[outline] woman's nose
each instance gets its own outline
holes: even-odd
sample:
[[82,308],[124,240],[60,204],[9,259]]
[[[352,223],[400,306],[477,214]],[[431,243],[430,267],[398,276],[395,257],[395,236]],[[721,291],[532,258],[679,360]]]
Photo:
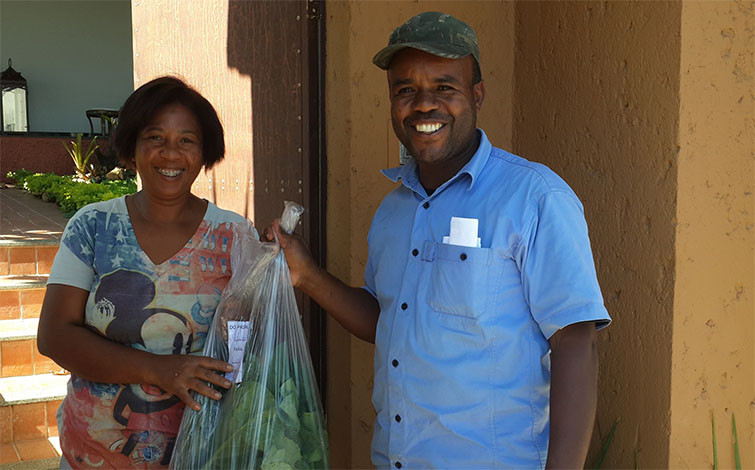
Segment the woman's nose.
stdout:
[[162,155],[171,157],[177,155],[179,150],[179,144],[177,140],[170,139],[166,139],[161,149],[161,153]]

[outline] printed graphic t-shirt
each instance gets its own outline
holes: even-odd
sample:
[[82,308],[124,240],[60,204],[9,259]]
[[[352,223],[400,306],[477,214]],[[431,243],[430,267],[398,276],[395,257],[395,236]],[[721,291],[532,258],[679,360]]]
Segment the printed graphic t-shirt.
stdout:
[[[85,323],[100,334],[116,342],[156,354],[201,354],[209,327],[224,288],[231,276],[231,251],[234,223],[247,230],[254,230],[250,222],[238,214],[223,210],[210,203],[198,229],[184,247],[163,263],[155,265],[141,249],[135,236],[126,207],[125,197],[91,204],[78,211],[68,222],[47,284],[64,284],[90,291],[85,311]],[[110,384],[90,382],[72,374],[65,399],[58,412],[59,435],[63,455],[73,468],[167,468],[185,404],[157,387],[147,384]],[[122,362],[111,367],[130,367]]]

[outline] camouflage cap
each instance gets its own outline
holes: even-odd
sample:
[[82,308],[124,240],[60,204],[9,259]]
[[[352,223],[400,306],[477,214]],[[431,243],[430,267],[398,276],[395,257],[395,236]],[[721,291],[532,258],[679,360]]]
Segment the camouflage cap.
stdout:
[[480,60],[478,44],[475,32],[470,26],[451,15],[439,12],[425,12],[411,18],[392,32],[389,39],[388,45],[376,54],[373,59],[373,63],[384,70],[388,69],[393,55],[400,50],[406,48],[414,48],[443,58],[458,59],[471,54],[479,65]]

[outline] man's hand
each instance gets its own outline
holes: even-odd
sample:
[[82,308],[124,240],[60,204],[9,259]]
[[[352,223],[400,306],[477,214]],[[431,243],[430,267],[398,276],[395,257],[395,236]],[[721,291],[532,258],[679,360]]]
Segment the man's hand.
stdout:
[[277,237],[279,243],[284,252],[291,276],[292,282],[294,287],[302,289],[306,292],[306,286],[303,285],[305,280],[312,278],[320,268],[315,261],[309,250],[301,239],[294,235],[287,234],[280,226],[280,219],[275,219],[272,225],[267,227],[263,232],[264,238],[268,241],[273,241]]
[[555,333],[549,340],[551,347],[550,437],[546,469],[583,469],[594,424],[596,405],[598,363],[595,340],[595,322],[583,322],[570,325]]
[[279,244],[284,251],[291,275],[293,285],[309,296],[324,309],[337,321],[354,335],[366,341],[374,343],[376,327],[379,311],[379,305],[376,299],[364,289],[348,286],[325,270],[319,267],[305,245],[298,237],[287,234],[281,229],[278,218],[263,231],[263,238],[271,242],[277,236]]

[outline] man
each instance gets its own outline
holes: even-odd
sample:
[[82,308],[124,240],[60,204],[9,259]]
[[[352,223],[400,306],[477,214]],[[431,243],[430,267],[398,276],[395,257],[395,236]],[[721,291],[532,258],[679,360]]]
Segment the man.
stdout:
[[382,172],[399,186],[385,198],[374,217],[368,237],[369,251],[364,288],[351,288],[316,266],[301,242],[276,230],[290,266],[295,286],[307,293],[353,334],[375,344],[373,404],[377,410],[371,456],[376,467],[413,468],[583,468],[595,414],[597,369],[595,330],[610,323],[597,283],[582,206],[572,190],[549,169],[493,147],[482,130],[476,128],[476,117],[485,97],[475,33],[468,25],[449,15],[426,11],[394,30],[387,45],[372,61],[387,72],[394,132],[413,158],[405,165]]

